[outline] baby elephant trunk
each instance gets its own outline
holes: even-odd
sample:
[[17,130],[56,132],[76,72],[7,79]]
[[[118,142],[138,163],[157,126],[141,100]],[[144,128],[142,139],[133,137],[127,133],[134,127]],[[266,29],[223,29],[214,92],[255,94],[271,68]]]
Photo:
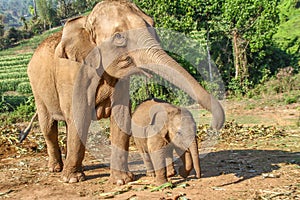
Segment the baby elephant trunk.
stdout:
[[182,165],[179,169],[179,175],[185,178],[189,175],[191,170],[194,168],[196,175],[197,178],[200,178],[201,174],[200,169],[200,164],[198,148],[196,137],[190,145],[189,149],[182,154],[181,157],[181,158],[183,162],[183,167]]

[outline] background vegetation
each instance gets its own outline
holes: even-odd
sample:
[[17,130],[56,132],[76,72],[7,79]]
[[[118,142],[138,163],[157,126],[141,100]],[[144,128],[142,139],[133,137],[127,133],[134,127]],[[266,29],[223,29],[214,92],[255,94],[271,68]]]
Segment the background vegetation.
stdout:
[[[181,44],[164,35],[168,42],[162,41],[165,48],[176,47],[181,56],[173,52],[168,52],[181,64],[203,85],[213,92],[221,89],[203,79],[203,74],[207,75],[209,70],[202,66],[215,63],[221,75],[224,82],[227,97],[250,98],[258,98],[267,93],[271,95],[287,93],[283,102],[290,103],[299,102],[300,32],[300,0],[251,0],[247,1],[239,0],[179,0],[175,1],[167,0],[133,0],[141,9],[154,18],[157,27],[175,31],[190,39],[191,44],[198,48],[200,57],[190,58],[190,52],[183,49]],[[31,95],[31,90],[26,72],[27,65],[37,45],[45,38],[52,33],[60,30],[66,19],[79,15],[87,14],[99,0],[26,0],[22,1],[14,0],[0,0],[0,89],[1,101],[0,112],[14,112],[20,104],[24,106],[33,106]],[[192,102],[182,91],[169,89],[167,83],[156,84],[150,80],[141,87],[140,78],[135,78],[132,83],[132,98],[134,106],[144,99],[153,96],[170,100],[175,104],[188,104]],[[202,75],[197,72],[196,68],[201,69]],[[25,110],[29,111],[34,109],[30,108]]]

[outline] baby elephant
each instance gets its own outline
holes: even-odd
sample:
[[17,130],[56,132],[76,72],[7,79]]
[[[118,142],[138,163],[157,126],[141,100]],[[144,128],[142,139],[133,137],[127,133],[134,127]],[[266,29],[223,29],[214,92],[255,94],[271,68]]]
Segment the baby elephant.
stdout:
[[167,177],[173,176],[175,173],[173,163],[173,149],[179,155],[183,162],[183,166],[179,167],[179,175],[185,178],[189,175],[190,171],[194,168],[196,173],[196,177],[200,179],[200,168],[199,155],[196,137],[196,124],[191,114],[188,110],[174,106],[161,100],[153,99],[152,100],[148,100],[139,105],[132,117],[132,134],[137,147],[142,157],[147,169],[147,174],[153,176],[155,175],[156,183],[161,184],[167,182]]

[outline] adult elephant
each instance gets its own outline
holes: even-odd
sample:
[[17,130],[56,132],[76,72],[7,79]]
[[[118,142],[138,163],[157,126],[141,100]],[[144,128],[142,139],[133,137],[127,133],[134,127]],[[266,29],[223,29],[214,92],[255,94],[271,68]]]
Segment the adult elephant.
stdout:
[[[224,112],[219,102],[203,89],[194,78],[162,50],[157,41],[155,32],[151,31],[153,20],[136,7],[133,3],[126,1],[107,0],[97,4],[88,16],[75,18],[67,22],[62,32],[53,35],[42,42],[35,52],[28,66],[28,73],[36,103],[40,126],[45,138],[49,159],[49,170],[53,172],[62,171],[63,180],[70,183],[85,180],[82,166],[85,150],[85,142],[89,126],[93,117],[98,119],[110,117],[112,152],[110,179],[113,183],[123,184],[133,180],[133,175],[129,172],[127,163],[130,132],[129,83],[127,79],[120,79],[129,74],[144,70],[154,72],[183,90],[205,108],[212,112],[213,117],[212,126],[218,130],[222,127],[224,120]],[[63,166],[61,155],[58,143],[57,121],[64,120],[67,125],[67,155]]]

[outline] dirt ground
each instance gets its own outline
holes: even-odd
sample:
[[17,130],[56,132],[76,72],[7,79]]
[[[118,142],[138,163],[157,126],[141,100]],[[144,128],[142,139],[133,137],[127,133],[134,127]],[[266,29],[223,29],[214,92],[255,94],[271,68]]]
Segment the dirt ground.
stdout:
[[[252,124],[260,124],[285,127],[287,136],[281,137],[266,137],[228,142],[222,141],[215,145],[211,152],[205,156],[201,156],[201,165],[202,175],[201,179],[194,179],[192,174],[188,179],[183,179],[178,176],[171,178],[172,187],[161,189],[152,186],[153,179],[145,176],[145,171],[141,162],[130,162],[130,167],[137,176],[137,181],[123,186],[110,185],[107,181],[109,177],[109,167],[93,157],[90,152],[86,152],[84,163],[87,180],[83,182],[72,184],[61,183],[60,173],[48,173],[47,168],[47,156],[45,152],[18,156],[14,155],[0,155],[0,199],[99,199],[108,198],[133,200],[140,199],[224,199],[228,200],[239,199],[300,199],[300,132],[297,123],[300,118],[300,105],[296,104],[271,107],[261,106],[249,109],[249,103],[226,104],[226,112],[229,119],[235,119],[240,123],[247,120],[250,125],[252,120],[256,122]],[[176,167],[180,164],[176,162]]]

